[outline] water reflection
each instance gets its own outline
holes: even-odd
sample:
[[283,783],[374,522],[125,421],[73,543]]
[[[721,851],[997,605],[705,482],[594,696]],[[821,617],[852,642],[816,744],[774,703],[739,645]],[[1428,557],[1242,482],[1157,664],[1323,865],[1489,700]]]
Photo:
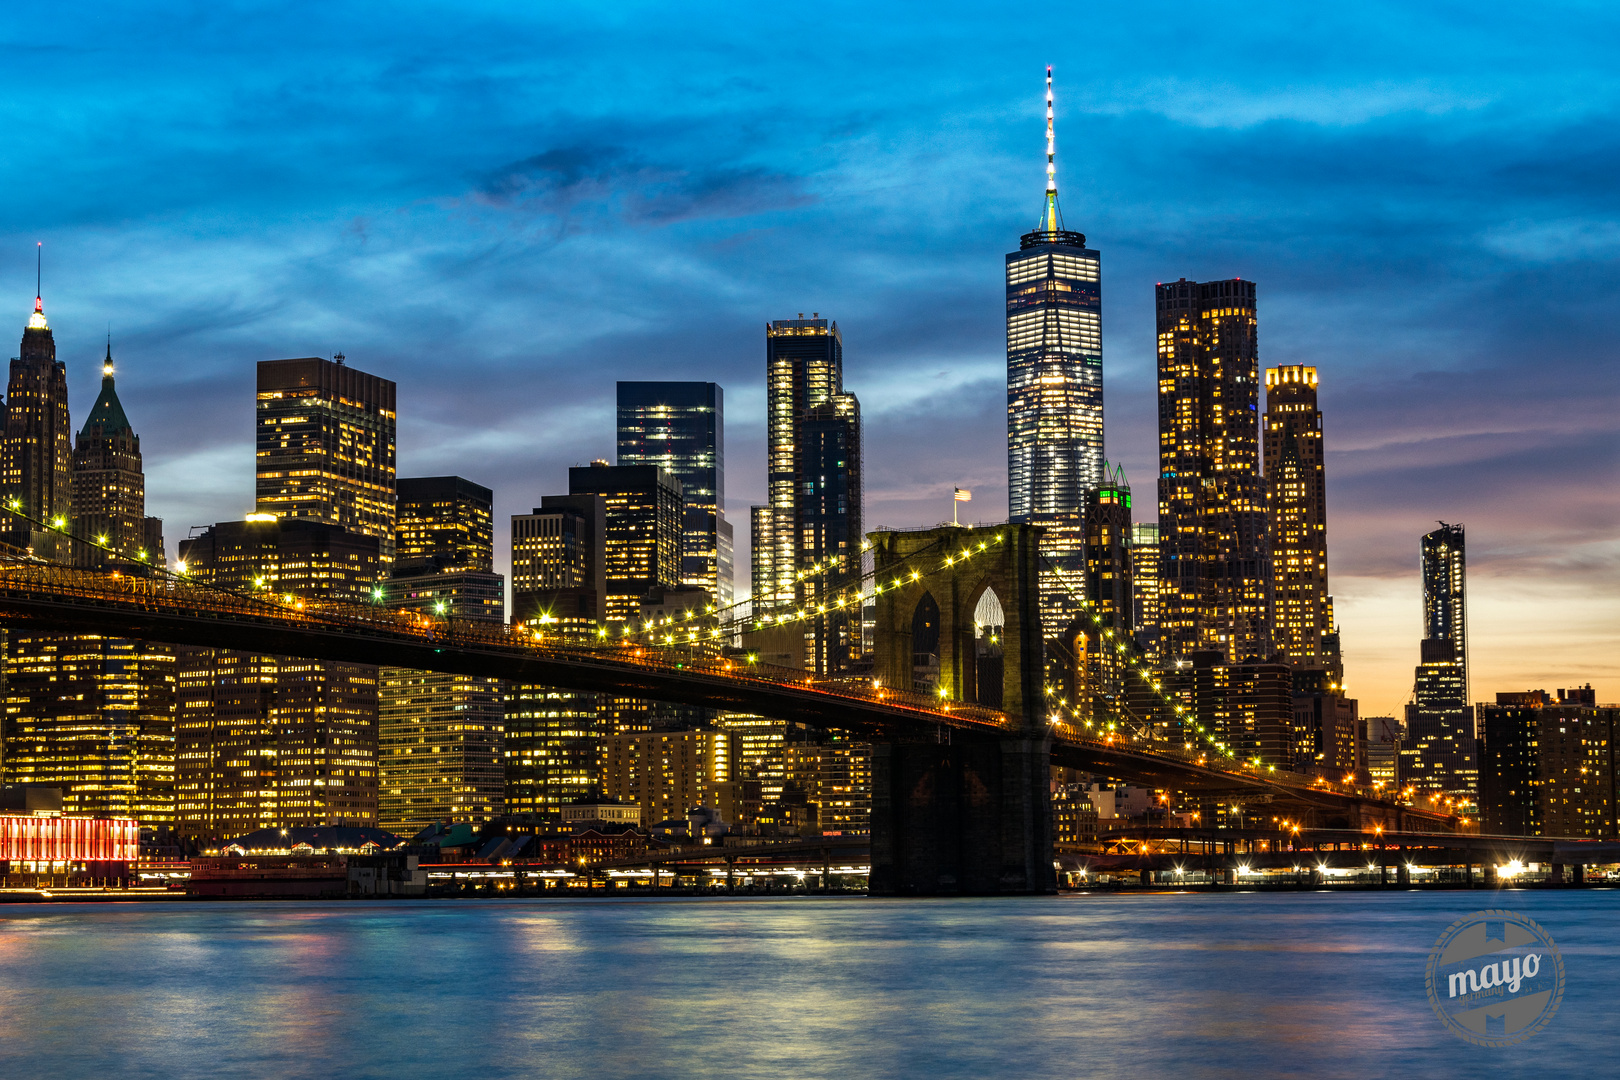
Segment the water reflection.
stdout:
[[[0,1076],[571,1077],[797,1077],[1350,1076],[1574,1075],[1619,1050],[1609,1012],[1620,983],[1609,961],[1620,949],[1615,892],[1489,894],[1086,896],[1028,900],[904,902],[861,899],[508,901],[362,905],[197,904],[0,907]],[[1422,969],[1430,944],[1455,917],[1487,905],[1519,909],[1545,924],[1565,949],[1569,980],[1564,1006],[1548,1031],[1517,1050],[1490,1052],[1462,1044],[1440,1030],[1425,1000]]]

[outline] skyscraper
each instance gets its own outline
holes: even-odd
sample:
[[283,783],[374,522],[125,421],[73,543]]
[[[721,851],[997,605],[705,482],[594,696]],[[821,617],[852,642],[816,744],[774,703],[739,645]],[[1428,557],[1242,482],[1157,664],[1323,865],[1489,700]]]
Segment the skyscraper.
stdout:
[[[822,606],[821,598],[836,592],[842,582],[859,573],[863,533],[863,490],[860,406],[853,394],[839,393],[805,411],[799,427],[798,508],[796,527],[796,604],[802,611]],[[826,675],[848,672],[862,656],[862,630],[858,608],[835,607],[810,619],[806,635],[807,669]]]
[[[4,494],[6,504],[50,527],[65,528],[72,519],[72,434],[68,406],[65,365],[57,360],[54,337],[43,313],[42,299],[37,295],[34,312],[25,326],[18,357],[11,359],[3,450]],[[72,558],[69,542],[59,534],[11,517],[4,530],[3,541],[45,559],[66,562]]]
[[[768,508],[752,508],[754,607],[757,613],[798,602],[798,573],[816,562],[808,557],[811,550],[828,551],[837,564],[833,574],[850,574],[859,563],[860,538],[832,536],[805,521],[807,511],[822,509],[819,499],[807,499],[806,483],[823,492],[826,484],[847,488],[847,479],[837,477],[839,466],[824,474],[821,467],[829,461],[812,448],[807,456],[804,426],[817,406],[832,406],[817,415],[817,422],[859,426],[859,401],[843,390],[842,339],[836,323],[814,314],[810,319],[775,320],[766,326],[768,473]],[[859,471],[859,459],[845,454],[843,470]]]
[[392,566],[395,538],[395,383],[344,365],[341,354],[333,360],[303,358],[259,362],[257,374],[256,465],[256,512],[332,523],[381,541],[381,567],[385,572]]
[[[176,744],[177,820],[187,835],[226,838],[267,826],[374,825],[377,813],[378,668],[370,666],[207,648],[182,647],[178,650]],[[359,602],[371,599],[378,575],[378,540],[334,524],[264,515],[218,524],[180,543],[179,552],[189,576],[227,589]]]
[[684,496],[683,547],[680,584],[706,588],[713,603],[725,608],[733,603],[732,527],[725,517],[724,430],[723,390],[718,384],[702,382],[622,382],[617,383],[618,465],[657,465],[680,480]]
[[1406,709],[1407,737],[1401,751],[1401,782],[1423,790],[1470,796],[1478,791],[1478,763],[1474,721],[1469,709],[1466,658],[1465,542],[1463,526],[1442,523],[1440,528],[1423,536],[1420,545],[1422,567],[1424,636],[1420,644],[1420,663],[1415,671],[1413,696]]
[[638,618],[642,598],[655,589],[679,588],[683,541],[682,518],[683,491],[680,481],[659,466],[611,466],[599,461],[587,467],[569,469],[570,495],[601,495],[605,502],[605,545],[604,568],[607,591],[605,617],[610,622],[628,623]]
[[1333,671],[1336,682],[1339,667],[1328,592],[1324,458],[1321,413],[1317,405],[1317,372],[1314,367],[1290,366],[1267,369],[1264,429],[1264,463],[1271,544],[1273,614],[1272,623],[1273,644],[1279,658],[1299,667]]
[[[607,496],[593,493],[544,497],[531,514],[512,516],[513,618],[541,631],[578,635],[595,634],[607,619]],[[505,800],[508,814],[543,813],[591,793],[597,783],[598,756],[603,724],[603,695],[564,690],[537,684],[512,684],[505,695]],[[658,475],[662,471],[650,466],[640,469]]]
[[[0,754],[5,782],[60,785],[68,813],[136,818],[149,827],[165,827],[173,821],[175,653],[168,645],[94,635],[55,635],[13,630],[5,653],[6,699]],[[11,429],[6,440],[6,460],[30,481],[12,489],[26,504],[72,508],[64,530],[93,543],[70,543],[59,533],[12,534],[40,554],[92,568],[138,572],[165,564],[161,520],[146,517],[140,445],[114,390],[110,349],[104,364],[101,391],[71,454],[71,488],[57,486],[56,467],[66,413],[65,382],[41,311],[24,336],[25,357],[13,362]]]
[[394,533],[396,568],[416,573],[428,569],[459,569],[483,571],[493,570],[493,492],[489,489],[457,476],[398,478]]
[[[504,802],[502,684],[499,679],[388,667],[379,673],[378,823],[384,828],[411,834],[437,821],[483,821],[500,814]],[[384,605],[437,617],[500,623],[505,621],[503,578],[493,571],[492,490],[457,476],[399,479],[394,571],[382,587]]]
[[1105,483],[1088,493],[1085,509],[1086,594],[1092,614],[1100,620],[1100,625],[1086,618],[1075,644],[1084,649],[1084,655],[1075,657],[1082,706],[1095,716],[1118,712],[1123,699],[1128,658],[1133,648],[1135,599],[1132,582],[1132,553],[1131,490],[1120,468]]
[[1103,482],[1103,403],[1099,252],[1087,247],[1085,234],[1065,229],[1058,201],[1051,68],[1047,67],[1047,181],[1042,213],[1036,228],[1020,237],[1020,250],[1006,255],[1009,494],[1009,520],[1043,525],[1041,583],[1043,622],[1048,636],[1061,632],[1079,611],[1075,595],[1084,590],[1084,496]]
[[514,515],[511,520],[513,619],[519,622],[537,621],[542,628],[549,626],[563,633],[592,634],[606,621],[606,498],[597,494],[543,496],[542,505],[527,515]]
[[1268,630],[1270,577],[1264,483],[1260,470],[1259,393],[1255,283],[1238,279],[1201,283],[1184,280],[1157,286],[1160,461],[1159,508],[1161,662],[1168,663],[1199,651],[1219,651],[1231,662],[1266,660],[1273,654]]
[[1463,700],[1468,700],[1466,605],[1466,545],[1463,525],[1440,522],[1440,528],[1424,535],[1420,545],[1422,569],[1424,630],[1425,640],[1451,642],[1454,662],[1462,666]]
[[103,366],[102,384],[96,403],[79,434],[73,454],[72,516],[74,536],[102,545],[74,544],[72,553],[75,564],[96,569],[127,568],[133,564],[162,565],[166,562],[161,519],[145,516],[143,465],[139,438],[128,420],[115,389],[114,368],[109,345]]
[[1132,527],[1131,553],[1132,583],[1135,635],[1138,646],[1151,662],[1158,663],[1159,603],[1159,558],[1158,525],[1153,523],[1135,523]]

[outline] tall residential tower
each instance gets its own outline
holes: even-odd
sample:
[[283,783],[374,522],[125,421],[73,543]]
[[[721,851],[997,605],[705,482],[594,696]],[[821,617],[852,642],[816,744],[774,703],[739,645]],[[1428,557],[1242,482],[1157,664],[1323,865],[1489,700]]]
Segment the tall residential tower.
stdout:
[[1161,662],[1168,663],[1197,652],[1220,652],[1228,662],[1266,661],[1271,657],[1268,600],[1270,587],[1265,490],[1260,458],[1256,283],[1237,279],[1199,283],[1182,279],[1156,288],[1160,455],[1159,510]]
[[1324,456],[1321,412],[1317,405],[1317,370],[1313,367],[1289,366],[1267,369],[1264,426],[1264,466],[1269,515],[1273,603],[1272,642],[1279,658],[1297,667],[1322,669],[1332,673],[1337,684],[1341,666],[1333,631],[1331,598],[1328,593]]
[[1043,622],[1048,636],[1060,632],[1079,610],[1078,597],[1084,590],[1084,509],[1086,494],[1103,483],[1103,401],[1099,252],[1087,247],[1084,234],[1064,229],[1057,193],[1051,67],[1047,67],[1047,183],[1041,218],[1035,229],[1021,236],[1019,250],[1006,256],[1009,494],[1009,520],[1043,525],[1041,585]]

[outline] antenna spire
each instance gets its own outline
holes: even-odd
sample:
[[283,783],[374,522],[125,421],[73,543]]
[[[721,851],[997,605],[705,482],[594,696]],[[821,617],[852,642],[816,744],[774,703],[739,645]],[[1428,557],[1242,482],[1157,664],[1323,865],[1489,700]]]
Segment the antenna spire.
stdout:
[[29,330],[48,330],[49,328],[43,313],[42,296],[42,242],[37,242],[36,287],[36,301],[33,314],[26,325]]
[[1051,64],[1046,66],[1046,111],[1047,179],[1042,231],[1054,233],[1060,230],[1060,219],[1057,201],[1057,191],[1055,159],[1054,105],[1052,70]]

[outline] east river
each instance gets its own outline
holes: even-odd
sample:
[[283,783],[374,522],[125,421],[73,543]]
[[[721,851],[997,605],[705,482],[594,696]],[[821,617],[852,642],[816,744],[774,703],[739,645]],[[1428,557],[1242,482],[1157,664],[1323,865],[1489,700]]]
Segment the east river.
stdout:
[[[227,1077],[411,1078],[954,1077],[1562,1077],[1616,1075],[1620,1063],[1620,891],[1353,894],[1081,895],[1033,899],[908,901],[836,898],[473,901],[327,904],[199,903],[0,905],[0,1078]],[[1512,1049],[1487,1051],[1443,1031],[1425,997],[1427,951],[1455,918],[1491,906],[1531,915],[1553,935],[1565,958],[1568,990],[1549,1028]]]

